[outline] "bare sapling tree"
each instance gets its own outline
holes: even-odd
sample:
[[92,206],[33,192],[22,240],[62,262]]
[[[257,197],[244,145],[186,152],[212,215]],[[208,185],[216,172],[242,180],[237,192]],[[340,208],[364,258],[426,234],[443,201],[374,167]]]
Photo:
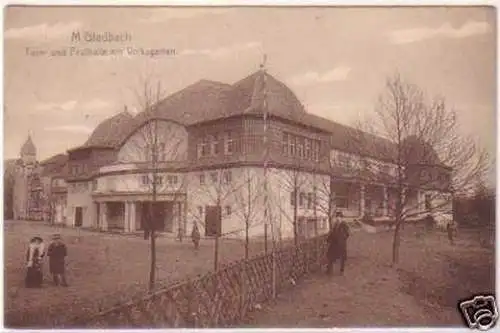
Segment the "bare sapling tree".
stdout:
[[187,134],[182,126],[169,120],[169,115],[162,115],[162,102],[167,96],[161,85],[161,81],[154,81],[149,78],[143,80],[142,89],[135,90],[135,96],[138,103],[139,113],[134,117],[133,124],[138,128],[122,149],[121,162],[132,162],[138,167],[147,171],[140,175],[139,184],[142,191],[149,194],[150,199],[143,203],[142,209],[146,211],[141,218],[142,226],[144,230],[144,239],[150,239],[150,255],[149,290],[154,290],[157,265],[156,260],[156,244],[157,232],[162,231],[166,226],[166,220],[173,229],[167,231],[174,232],[173,228],[174,218],[179,226],[182,226],[181,216],[186,215],[181,212],[179,203],[183,201],[187,178],[186,176],[175,172],[186,159]]
[[334,217],[337,205],[336,204],[336,194],[332,185],[332,181],[338,174],[339,170],[337,160],[330,154],[326,155],[321,158],[328,160],[323,164],[328,165],[328,176],[326,177],[324,176],[316,177],[315,182],[315,208],[322,214],[327,216],[328,223],[328,227],[331,232],[333,225]]
[[[277,209],[284,215],[287,222],[292,224],[293,228],[293,237],[295,246],[298,245],[300,236],[299,233],[299,216],[300,210],[308,209],[308,190],[311,185],[311,181],[309,178],[307,173],[303,171],[302,163],[297,159],[296,164],[293,169],[281,170],[276,170],[275,173],[276,173],[275,177],[279,178],[282,191],[289,194],[289,200],[279,200],[279,203],[274,207]],[[291,205],[292,211],[291,216],[286,206]]]
[[242,173],[237,181],[239,181],[238,190],[234,192],[235,210],[233,213],[243,222],[245,233],[245,259],[249,259],[249,245],[250,241],[249,236],[250,228],[253,226],[259,225],[264,222],[261,221],[262,217],[262,182],[254,170],[246,168],[242,169]]
[[398,264],[401,235],[401,228],[405,221],[436,212],[450,210],[453,196],[469,189],[474,184],[474,180],[485,172],[488,164],[488,156],[478,145],[474,139],[463,134],[460,130],[456,111],[448,106],[443,98],[438,97],[429,100],[418,86],[404,81],[398,73],[387,79],[385,91],[380,95],[373,118],[369,118],[358,125],[358,129],[351,129],[349,138],[351,149],[358,158],[357,163],[360,168],[360,174],[367,185],[373,182],[384,182],[387,186],[385,197],[387,213],[395,219],[392,250],[392,264]]
[[[203,211],[209,207],[214,207],[221,212],[221,219],[225,216],[232,214],[231,203],[231,199],[244,184],[237,184],[233,176],[231,169],[218,169],[205,173],[199,173],[199,187],[193,192],[194,202],[199,203],[199,206],[191,206],[190,211],[190,216],[202,226],[206,223]],[[214,269],[218,270],[219,250],[219,238],[242,230],[235,230],[224,234],[221,230],[216,230],[214,235],[209,235],[214,237],[215,242],[214,257]],[[207,225],[204,230],[207,232]],[[217,225],[217,229],[222,227]]]

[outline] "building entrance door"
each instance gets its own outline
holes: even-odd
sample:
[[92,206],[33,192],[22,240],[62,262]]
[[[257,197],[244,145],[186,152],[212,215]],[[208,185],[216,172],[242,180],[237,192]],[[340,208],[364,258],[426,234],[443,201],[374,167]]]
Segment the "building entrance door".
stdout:
[[83,216],[82,207],[76,207],[75,210],[75,227],[81,227],[83,222]]

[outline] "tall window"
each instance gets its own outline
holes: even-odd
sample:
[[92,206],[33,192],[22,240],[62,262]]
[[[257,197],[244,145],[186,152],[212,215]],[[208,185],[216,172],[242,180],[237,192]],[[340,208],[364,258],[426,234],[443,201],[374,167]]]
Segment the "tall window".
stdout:
[[307,207],[308,209],[312,209],[313,207],[313,203],[314,199],[313,198],[313,193],[307,193]]
[[297,137],[296,140],[297,156],[302,159],[304,158],[304,138],[300,137]]
[[296,199],[297,193],[296,191],[292,191],[290,195],[290,203],[293,208],[296,204]]
[[305,193],[304,192],[300,192],[299,197],[299,207],[304,207],[305,195]]
[[211,180],[213,183],[217,183],[218,181],[218,176],[217,172],[214,172],[210,173]]
[[211,136],[211,154],[214,155],[218,155],[219,153],[219,138],[217,134]]
[[210,150],[208,137],[206,136],[204,136],[199,143],[198,148],[198,157],[205,157],[209,155]]
[[202,173],[199,175],[200,185],[204,185],[205,183],[205,174]]
[[232,179],[232,174],[230,170],[227,170],[223,172],[223,180],[225,184],[227,184],[231,183]]
[[232,132],[228,131],[225,133],[224,144],[224,153],[227,155],[232,154],[234,150],[234,139],[232,136]]
[[289,148],[290,152],[289,152],[291,156],[295,156],[296,152],[295,147],[295,136],[291,135],[290,134],[289,143]]
[[334,188],[335,194],[335,199],[336,207],[338,208],[342,208],[346,209],[349,208],[349,184],[345,183],[340,183],[342,184],[335,184],[335,190]]
[[312,157],[314,161],[319,161],[320,146],[320,142],[318,140],[314,140],[313,143],[313,153],[312,151],[313,156]]
[[283,149],[283,153],[285,156],[289,155],[288,143],[289,139],[289,134],[287,133],[283,133],[282,144]]
[[307,138],[305,138],[305,151],[304,156],[305,154],[305,159],[309,160],[310,158],[311,160],[311,140]]

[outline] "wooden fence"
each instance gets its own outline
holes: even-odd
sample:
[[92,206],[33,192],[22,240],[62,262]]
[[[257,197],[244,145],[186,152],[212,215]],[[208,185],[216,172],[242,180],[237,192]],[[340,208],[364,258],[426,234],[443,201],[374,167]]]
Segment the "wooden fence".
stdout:
[[326,239],[324,235],[301,242],[297,247],[290,245],[274,251],[274,261],[272,253],[266,254],[254,257],[248,260],[241,260],[222,267],[215,272],[211,272],[196,279],[187,280],[147,295],[138,301],[132,301],[127,303],[99,313],[89,318],[80,318],[65,328],[185,328],[194,327],[201,328],[228,327],[239,323],[256,304],[266,301],[304,276],[321,268],[325,253],[326,245]]

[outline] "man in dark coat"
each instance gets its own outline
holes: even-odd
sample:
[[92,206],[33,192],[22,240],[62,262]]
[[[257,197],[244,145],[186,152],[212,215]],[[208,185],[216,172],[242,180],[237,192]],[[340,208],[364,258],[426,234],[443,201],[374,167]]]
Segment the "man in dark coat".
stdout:
[[342,219],[343,215],[341,212],[337,212],[337,221],[333,228],[328,236],[327,243],[328,241],[327,258],[328,262],[327,267],[327,273],[332,274],[334,262],[338,259],[340,259],[340,271],[342,275],[345,267],[345,263],[347,256],[347,240],[350,234],[348,224]]
[[191,236],[193,244],[194,244],[195,250],[198,250],[201,236],[196,222],[194,222],[192,231]]
[[427,231],[431,231],[434,227],[435,225],[435,221],[433,216],[432,216],[429,212],[425,218],[425,227]]
[[47,256],[49,256],[49,263],[50,273],[52,274],[54,283],[56,286],[60,284],[65,287],[69,286],[68,285],[65,276],[65,258],[67,255],[67,250],[66,246],[62,241],[60,235],[57,234],[53,236],[53,242],[49,246],[47,253]]
[[454,238],[456,231],[456,226],[454,222],[453,221],[449,221],[446,228],[447,230],[448,238],[450,242],[451,245],[454,245]]

